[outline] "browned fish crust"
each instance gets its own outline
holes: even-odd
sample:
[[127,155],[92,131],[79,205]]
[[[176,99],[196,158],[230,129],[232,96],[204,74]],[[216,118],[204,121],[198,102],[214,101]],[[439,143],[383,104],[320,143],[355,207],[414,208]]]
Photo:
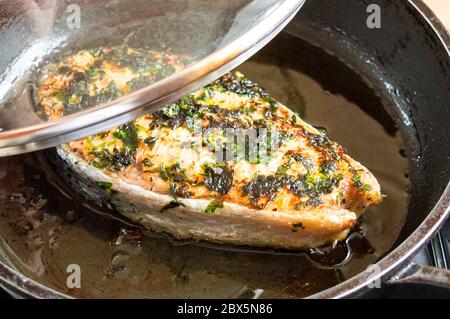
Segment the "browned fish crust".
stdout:
[[[114,193],[113,197],[122,197],[129,184],[142,191],[120,198],[135,202],[139,197],[141,214],[172,214],[172,218],[167,218],[162,222],[151,218],[142,224],[155,230],[163,230],[184,238],[194,238],[226,243],[293,248],[314,247],[336,239],[342,239],[355,224],[357,217],[368,207],[381,201],[380,187],[373,175],[363,166],[349,157],[341,146],[329,139],[326,134],[306,123],[296,114],[275,100],[261,87],[245,78],[240,72],[227,74],[211,84],[162,109],[100,134],[72,142],[60,149],[60,154],[79,171],[81,163],[84,171],[95,172],[88,176],[102,179],[96,183],[105,190]],[[112,98],[125,94],[138,87],[132,87],[133,83],[145,84],[155,79],[155,72],[171,72],[182,67],[181,59],[144,50],[130,49],[104,48],[97,51],[82,51],[66,59],[48,72],[38,87],[37,103],[45,115],[51,118],[59,117],[75,104],[104,100],[104,94],[114,88]],[[143,62],[137,66],[120,62],[130,56]],[[138,220],[137,216],[127,212],[129,218]],[[220,227],[229,231],[220,236]],[[73,90],[73,86],[85,88],[80,91]],[[251,143],[248,134],[256,138]],[[252,234],[256,229],[260,235]],[[145,205],[153,210],[145,210]]]

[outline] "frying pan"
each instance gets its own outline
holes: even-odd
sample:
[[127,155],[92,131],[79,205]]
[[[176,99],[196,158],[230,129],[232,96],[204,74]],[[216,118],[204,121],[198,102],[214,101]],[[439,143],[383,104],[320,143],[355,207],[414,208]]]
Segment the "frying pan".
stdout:
[[[286,28],[283,33],[325,50],[354,70],[381,96],[389,96],[384,105],[388,114],[402,133],[405,144],[405,152],[409,160],[410,200],[406,221],[396,242],[389,252],[374,265],[375,271],[362,272],[335,286],[314,294],[312,298],[336,298],[365,296],[374,294],[373,283],[379,280],[392,287],[403,284],[424,284],[450,289],[450,271],[414,264],[409,261],[431,238],[445,221],[450,211],[450,188],[448,184],[450,175],[450,130],[449,126],[450,112],[450,63],[449,54],[450,36],[425,4],[418,0],[401,1],[383,0],[349,0],[345,1],[325,0],[307,1],[302,10]],[[17,296],[44,298],[55,298],[67,296],[32,280],[8,267],[5,263],[0,262],[0,281],[4,287]],[[366,23],[370,13],[367,9],[370,4],[377,4],[381,10],[381,28],[369,28]],[[284,53],[302,58],[302,52],[289,51]],[[365,93],[356,91],[355,96]],[[340,81],[337,74],[334,81]]]

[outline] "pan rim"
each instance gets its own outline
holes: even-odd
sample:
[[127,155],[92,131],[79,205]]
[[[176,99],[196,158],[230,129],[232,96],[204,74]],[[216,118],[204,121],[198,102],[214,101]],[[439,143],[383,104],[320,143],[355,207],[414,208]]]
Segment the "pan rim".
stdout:
[[[375,275],[370,271],[364,271],[350,278],[339,284],[307,297],[313,299],[322,299],[331,298],[335,299],[353,297],[369,289],[368,284],[380,279],[386,279],[403,265],[419,251],[431,238],[438,230],[447,219],[450,214],[450,180],[438,201],[420,225],[398,246],[375,264],[380,271]],[[431,28],[435,36],[437,36],[447,54],[450,58],[450,34],[443,24],[431,9],[427,6],[423,0],[407,0],[407,5],[411,6],[423,19]]]
[[376,263],[377,269],[383,269],[375,275],[370,271],[364,271],[337,285],[307,297],[313,299],[338,299],[351,297],[370,289],[368,285],[380,279],[386,279],[394,272],[399,269],[425,245],[438,230],[450,214],[450,181],[437,203],[425,219],[413,233],[396,248],[382,259]]
[[[368,272],[362,272],[337,285],[312,295],[307,298],[342,298],[355,296],[367,289],[369,289],[367,284],[381,278],[385,278],[397,270],[420,249],[426,244],[426,243],[445,221],[450,214],[450,181],[446,188],[433,208],[424,220],[414,232],[396,248],[375,264],[382,270],[378,274],[374,275]],[[21,296],[25,296],[39,299],[44,298],[62,298],[73,299],[74,297],[44,285],[34,280],[6,265],[0,261],[0,285],[18,292]],[[444,26],[427,5],[421,0],[408,0],[406,5],[410,5],[423,19],[431,28],[434,33],[439,39],[447,53],[450,57],[450,35]]]

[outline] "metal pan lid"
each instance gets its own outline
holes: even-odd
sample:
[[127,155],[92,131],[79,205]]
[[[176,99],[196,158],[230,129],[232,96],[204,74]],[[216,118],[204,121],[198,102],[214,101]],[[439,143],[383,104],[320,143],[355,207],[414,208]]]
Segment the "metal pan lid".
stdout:
[[240,0],[226,1],[178,0],[79,0],[75,1],[43,0],[22,0],[18,1],[0,0],[0,142],[0,157],[37,150],[57,145],[114,127],[176,100],[216,79],[248,58],[274,37],[291,19],[303,5],[304,0]]

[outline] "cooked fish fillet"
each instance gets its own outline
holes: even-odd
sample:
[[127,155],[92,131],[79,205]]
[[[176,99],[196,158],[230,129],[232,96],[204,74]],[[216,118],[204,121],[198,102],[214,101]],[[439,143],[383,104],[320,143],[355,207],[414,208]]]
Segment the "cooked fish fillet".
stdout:
[[[68,169],[62,171],[77,191],[148,229],[168,233],[176,237],[230,244],[291,249],[302,249],[315,247],[345,238],[357,219],[370,205],[379,203],[382,198],[377,180],[365,167],[348,156],[342,147],[328,138],[326,134],[303,121],[299,116],[275,100],[261,87],[245,78],[240,72],[226,75],[209,85],[160,110],[108,131],[61,146],[56,150]],[[47,117],[58,117],[87,100],[101,99],[105,89],[110,94],[113,86],[115,94],[111,98],[125,94],[131,90],[134,83],[147,83],[154,79],[154,72],[170,65],[173,72],[183,64],[169,55],[158,55],[153,52],[122,47],[80,52],[64,60],[44,76],[38,88],[37,103]],[[140,64],[122,62],[140,60]],[[83,89],[74,90],[74,85]]]

